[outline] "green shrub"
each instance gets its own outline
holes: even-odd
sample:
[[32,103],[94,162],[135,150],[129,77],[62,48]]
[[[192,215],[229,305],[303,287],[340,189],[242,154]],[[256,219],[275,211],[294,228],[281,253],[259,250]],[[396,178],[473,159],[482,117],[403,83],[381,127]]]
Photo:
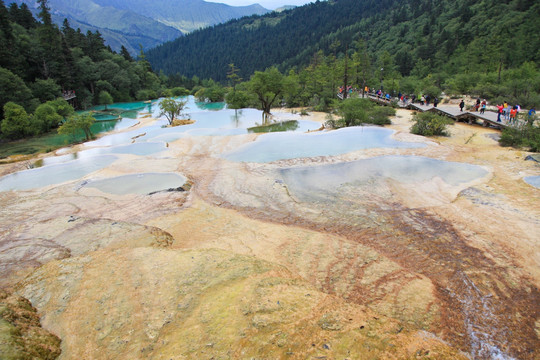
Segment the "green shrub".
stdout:
[[151,90],[139,90],[136,95],[136,99],[139,100],[147,100],[154,99],[158,98],[157,94],[155,91]]
[[240,109],[249,107],[250,103],[250,95],[248,92],[241,90],[235,91],[230,91],[225,95],[225,100],[229,109]]
[[89,113],[84,113],[82,114],[75,114],[66,119],[62,125],[58,128],[57,132],[62,135],[67,135],[72,136],[73,140],[76,137],[77,133],[83,132],[87,141],[94,137],[91,131],[91,127],[96,121],[94,117]]
[[19,105],[12,102],[8,102],[3,106],[4,114],[4,118],[1,123],[0,127],[4,137],[12,140],[16,139],[20,139],[32,134],[30,118],[22,106]]
[[174,96],[172,90],[170,89],[162,89],[160,93],[160,97],[172,97]]
[[453,124],[452,120],[448,118],[434,113],[428,112],[418,113],[413,116],[413,121],[415,122],[411,128],[411,132],[414,134],[426,136],[450,136],[446,129],[447,125]]
[[382,107],[374,103],[367,99],[355,98],[349,98],[342,102],[339,107],[339,113],[346,126],[352,126],[364,124],[369,124],[382,125],[391,124],[389,117],[395,115],[395,110],[390,107]]
[[38,107],[35,111],[32,121],[34,129],[35,134],[43,133],[47,132],[53,128],[57,128],[61,124],[63,117],[56,112],[54,107],[46,103],[38,106]]
[[369,123],[377,125],[387,125],[391,124],[389,117],[394,116],[396,112],[394,108],[382,106],[383,107],[377,106],[368,111],[368,115]]
[[523,124],[516,128],[509,128],[503,129],[499,143],[502,146],[510,146],[518,148],[526,148],[530,151],[535,152],[540,152],[540,128],[529,124]]
[[172,89],[170,89],[172,93],[172,96],[178,97],[182,96],[186,96],[190,94],[190,91],[183,87],[176,87]]
[[512,146],[517,147],[521,146],[522,142],[522,137],[521,133],[518,129],[512,128],[506,128],[508,129],[503,129],[501,136],[499,140],[499,144],[502,146]]
[[424,89],[424,94],[427,95],[431,96],[432,99],[436,98],[434,97],[440,98],[441,93],[441,89],[438,87],[434,85],[431,85]]

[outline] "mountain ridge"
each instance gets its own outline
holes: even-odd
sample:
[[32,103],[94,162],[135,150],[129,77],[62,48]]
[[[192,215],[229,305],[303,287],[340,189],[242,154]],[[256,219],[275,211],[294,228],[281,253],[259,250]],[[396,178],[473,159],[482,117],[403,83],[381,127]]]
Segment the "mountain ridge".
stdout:
[[[372,64],[384,62],[383,55],[391,60],[389,65],[403,76],[414,75],[421,78],[435,72],[448,75],[471,72],[492,72],[519,67],[525,62],[540,62],[540,38],[534,35],[540,33],[540,23],[534,21],[540,14],[540,3],[533,0],[442,0],[438,2],[427,0],[363,0],[329,0],[312,3],[290,10],[243,18],[191,33],[187,36],[161,45],[147,52],[147,58],[156,70],[162,70],[167,74],[180,74],[187,77],[211,78],[225,83],[228,65],[234,63],[243,78],[247,78],[255,71],[276,65],[282,72],[307,66],[318,51],[340,57],[358,41],[364,43]],[[382,67],[373,65],[372,71]]]
[[[270,11],[257,4],[246,6],[232,6],[220,3],[213,3],[200,0],[188,0],[172,2],[168,0],[155,0],[150,3],[143,0],[92,0],[97,4],[104,6],[109,6],[119,9],[129,10],[144,16],[147,16],[159,22],[176,28],[184,33],[187,33],[205,26],[212,25],[227,21],[233,18],[238,18],[255,14],[261,15]],[[182,7],[182,12],[175,11],[177,5]]]
[[[56,24],[61,26],[65,17],[74,28],[80,27],[82,31],[100,31],[106,42],[113,50],[119,51],[122,45],[132,54],[139,53],[139,43],[146,49],[152,48],[164,42],[173,40],[191,31],[220,23],[234,18],[238,18],[255,13],[265,13],[270,11],[259,5],[236,7],[218,3],[209,3],[202,0],[177,0],[173,3],[163,0],[148,2],[140,0],[129,1],[122,0],[49,0],[48,5],[51,9],[51,13]],[[34,0],[8,0],[7,5],[14,3],[20,5],[25,2],[36,16],[39,12],[38,5]]]

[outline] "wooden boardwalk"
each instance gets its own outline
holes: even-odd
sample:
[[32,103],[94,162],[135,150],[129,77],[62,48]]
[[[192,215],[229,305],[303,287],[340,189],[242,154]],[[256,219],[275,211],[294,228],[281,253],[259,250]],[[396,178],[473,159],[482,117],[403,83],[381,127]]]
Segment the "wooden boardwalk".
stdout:
[[71,90],[67,91],[64,91],[62,95],[62,96],[64,99],[64,100],[68,101],[72,99],[76,98],[75,91]]
[[[459,106],[455,105],[443,105],[439,104],[436,108],[432,105],[420,105],[419,103],[403,102],[393,98],[389,100],[383,97],[379,97],[372,93],[368,93],[365,98],[384,106],[391,106],[396,105],[401,108],[405,108],[421,112],[430,111],[445,116],[449,117],[455,121],[462,122],[467,122],[470,124],[481,124],[485,127],[492,127],[501,130],[505,128],[512,127],[501,115],[501,121],[497,123],[497,113],[490,111],[485,111],[484,115],[479,112],[467,111],[460,111]],[[360,94],[352,93],[347,97],[361,97]],[[338,98],[343,99],[343,95],[338,93]]]
[[479,112],[461,111],[458,106],[442,105],[435,107],[432,105],[423,105],[410,103],[406,106],[410,109],[423,112],[430,111],[445,116],[449,117],[456,121],[464,121],[470,124],[480,123],[485,127],[494,127],[500,129],[510,127],[507,121],[501,116],[501,121],[497,123],[497,113],[490,111],[485,111],[484,115]]

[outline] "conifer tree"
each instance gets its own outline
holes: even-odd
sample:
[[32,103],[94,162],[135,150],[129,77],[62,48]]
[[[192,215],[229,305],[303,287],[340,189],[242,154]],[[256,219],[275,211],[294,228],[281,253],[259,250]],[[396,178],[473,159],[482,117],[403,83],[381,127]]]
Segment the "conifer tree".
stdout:
[[127,60],[131,62],[133,61],[133,59],[131,55],[124,45],[122,45],[121,48],[120,54]]

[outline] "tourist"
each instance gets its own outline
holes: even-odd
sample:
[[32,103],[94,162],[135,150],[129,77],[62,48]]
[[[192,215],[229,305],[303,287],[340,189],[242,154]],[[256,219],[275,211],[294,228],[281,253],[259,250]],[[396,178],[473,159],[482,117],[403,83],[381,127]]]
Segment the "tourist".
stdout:
[[433,105],[434,103],[434,107],[437,107],[439,100],[436,96],[434,99]]
[[535,107],[533,107],[529,110],[528,115],[528,123],[529,125],[533,125],[536,115]]
[[485,112],[486,107],[487,105],[487,101],[484,99],[481,103],[481,105],[480,114],[484,114]]
[[475,108],[474,106],[475,110],[475,111],[479,111],[480,106],[481,102],[482,101],[478,98],[476,101]]
[[503,106],[503,116],[506,121],[507,119],[507,118],[509,115],[509,106],[507,102],[508,101],[504,101]]
[[501,122],[501,115],[503,114],[503,110],[504,108],[502,104],[497,104],[497,106],[496,106],[498,110],[497,113],[498,114],[497,117],[497,122]]
[[420,99],[420,105],[424,106],[422,105],[424,105],[426,100],[424,95],[422,95]]
[[509,103],[505,102],[506,106],[506,110],[505,119],[507,121],[509,121],[510,117],[510,112],[511,108]]
[[425,96],[426,107],[427,106],[428,106],[430,102],[431,98],[429,94]]
[[462,99],[459,105],[461,113],[462,111],[463,113],[463,111],[465,104],[463,99]]
[[518,110],[517,106],[514,106],[510,111],[510,119],[509,124],[516,125],[517,125],[517,118]]

